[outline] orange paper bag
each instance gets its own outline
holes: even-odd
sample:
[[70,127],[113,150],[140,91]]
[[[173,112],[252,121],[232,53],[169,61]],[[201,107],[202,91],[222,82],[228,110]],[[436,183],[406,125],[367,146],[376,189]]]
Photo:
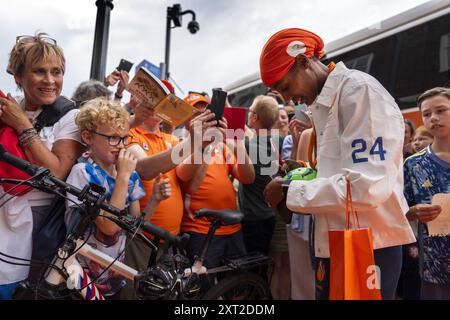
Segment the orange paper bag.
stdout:
[[[346,225],[345,230],[329,230],[330,260],[330,300],[381,300],[379,276],[379,269],[376,267],[374,259],[372,234],[370,228],[360,228],[357,213],[353,208],[352,203],[350,182],[347,177],[347,184]],[[350,214],[353,218],[353,229],[350,228]]]

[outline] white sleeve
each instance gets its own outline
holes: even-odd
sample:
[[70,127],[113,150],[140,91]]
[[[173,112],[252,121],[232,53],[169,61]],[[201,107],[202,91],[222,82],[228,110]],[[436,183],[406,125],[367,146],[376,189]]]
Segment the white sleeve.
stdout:
[[62,117],[59,121],[55,123],[53,131],[54,141],[55,142],[59,140],[66,139],[75,140],[81,143],[81,140],[79,130],[75,122],[75,118],[79,110],[75,109],[70,111]]
[[289,187],[287,198],[287,206],[293,211],[317,214],[324,213],[338,213],[345,207],[346,191],[346,183],[345,176],[349,175],[351,181],[353,204],[359,211],[370,210],[385,202],[391,195],[399,181],[398,177],[402,170],[402,149],[404,133],[404,122],[400,111],[392,98],[381,88],[363,84],[352,88],[340,96],[339,109],[339,121],[341,121],[342,133],[336,140],[328,142],[338,144],[341,157],[337,156],[335,161],[340,162],[341,171],[334,174],[329,177],[318,178],[310,182],[302,181],[293,181]]
[[[67,179],[66,180],[67,183],[72,185],[80,189],[83,189],[89,182],[85,168],[85,164],[83,163],[79,163],[75,165],[74,165]],[[66,200],[66,208],[76,207],[76,204],[80,204],[82,202],[77,199],[77,197],[68,193],[67,197],[72,201]]]

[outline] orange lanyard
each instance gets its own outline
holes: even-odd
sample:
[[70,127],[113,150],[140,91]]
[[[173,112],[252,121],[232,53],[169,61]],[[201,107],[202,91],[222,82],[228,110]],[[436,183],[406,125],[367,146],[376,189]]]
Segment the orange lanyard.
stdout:
[[[311,135],[309,144],[308,149],[308,159],[311,168],[316,169],[317,161],[317,137],[316,133],[315,126],[313,126],[313,131]],[[329,73],[330,73],[335,69],[336,65],[332,60],[327,66],[328,68]]]

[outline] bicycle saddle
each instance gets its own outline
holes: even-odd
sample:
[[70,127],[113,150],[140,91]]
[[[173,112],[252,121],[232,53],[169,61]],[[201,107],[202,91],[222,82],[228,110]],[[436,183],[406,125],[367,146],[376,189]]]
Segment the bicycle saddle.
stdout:
[[227,209],[220,210],[216,210],[204,208],[203,209],[197,210],[196,213],[196,217],[206,217],[215,218],[219,220],[225,225],[230,225],[240,223],[243,218],[243,214],[240,212]]

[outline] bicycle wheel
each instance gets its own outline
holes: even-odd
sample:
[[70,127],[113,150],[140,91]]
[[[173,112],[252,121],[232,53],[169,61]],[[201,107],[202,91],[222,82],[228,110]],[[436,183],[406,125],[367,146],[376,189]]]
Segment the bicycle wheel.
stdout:
[[266,281],[258,275],[250,273],[244,273],[239,275],[231,276],[220,281],[206,292],[202,299],[207,300],[264,300],[271,299],[270,290]]

